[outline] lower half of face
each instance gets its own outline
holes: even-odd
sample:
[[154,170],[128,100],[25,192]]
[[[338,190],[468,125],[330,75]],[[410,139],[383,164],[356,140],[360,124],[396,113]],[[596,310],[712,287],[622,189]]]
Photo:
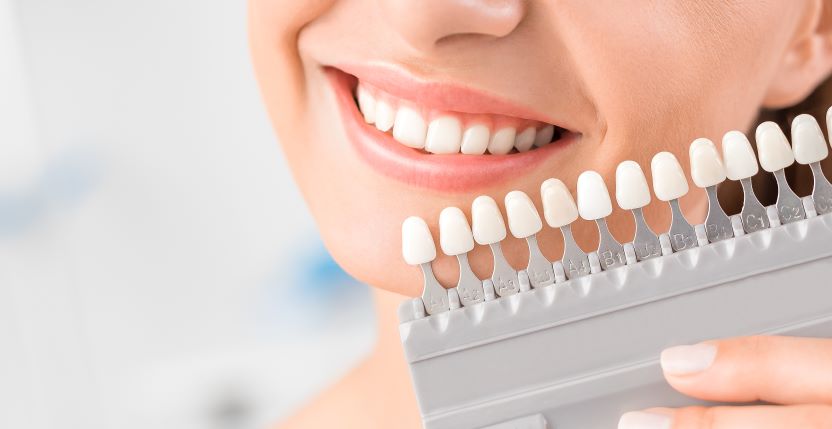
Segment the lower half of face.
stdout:
[[[492,2],[372,0],[297,2],[286,0],[252,0],[250,10],[252,47],[256,69],[270,114],[292,169],[333,256],[348,272],[371,285],[415,296],[422,288],[418,270],[407,265],[401,257],[401,224],[412,214],[427,219],[438,245],[438,216],[443,207],[456,206],[470,216],[471,202],[479,195],[489,195],[501,204],[508,191],[521,190],[531,196],[541,213],[540,184],[551,176],[560,179],[575,193],[577,176],[587,169],[602,174],[615,200],[615,169],[622,160],[638,161],[650,178],[650,159],[658,151],[670,151],[686,166],[688,146],[695,137],[707,137],[717,142],[727,130],[747,130],[758,111],[786,41],[789,2],[766,2],[765,6],[717,0],[652,2],[635,0],[533,2],[519,1]],[[609,219],[610,229],[621,242],[631,239],[634,227],[630,213],[616,209]],[[562,245],[561,233],[544,225],[538,241],[549,260],[559,259]],[[444,285],[454,285],[457,273],[456,260],[439,252],[433,268]],[[681,203],[692,221],[702,221],[705,200],[703,191],[693,188]],[[508,260],[517,268],[525,266],[526,242],[509,236],[502,245]],[[670,209],[655,199],[644,211],[655,230],[667,230]],[[594,223],[578,220],[574,226],[577,241],[587,250],[597,245],[598,234]],[[487,246],[477,246],[469,256],[476,273],[485,278],[490,271],[491,255]]]

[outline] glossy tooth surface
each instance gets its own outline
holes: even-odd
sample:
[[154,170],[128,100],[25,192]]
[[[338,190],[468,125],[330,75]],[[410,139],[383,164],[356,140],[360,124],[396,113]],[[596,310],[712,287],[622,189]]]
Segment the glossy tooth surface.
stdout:
[[437,154],[448,154],[459,153],[462,137],[461,123],[458,119],[448,116],[443,116],[431,121],[428,127],[425,149],[429,152]]
[[643,171],[640,165],[633,161],[624,161],[617,166],[616,173],[616,199],[619,206],[625,210],[631,210],[647,206],[651,200],[651,196],[647,180]]
[[366,89],[359,85],[357,89],[357,98],[360,110],[366,123],[371,124],[375,122],[376,100]]
[[738,131],[730,131],[724,135],[722,142],[722,149],[724,166],[726,171],[727,178],[735,181],[751,177],[757,174],[759,168],[755,154],[747,137],[742,133]]
[[408,107],[401,107],[396,114],[393,129],[393,138],[406,146],[414,148],[421,148],[425,147],[426,130],[426,124],[420,113],[413,109]]
[[446,207],[440,214],[439,220],[440,238],[440,246],[444,254],[454,256],[469,252],[474,249],[474,241],[471,228],[463,212],[458,207]]
[[683,170],[676,157],[672,154],[668,152],[660,152],[654,156],[651,162],[651,166],[653,189],[658,199],[662,201],[670,201],[681,197],[687,194],[689,190],[689,186]]
[[768,121],[759,125],[756,130],[755,137],[758,153],[760,163],[763,169],[768,172],[774,172],[785,168],[791,165],[795,162],[794,154],[788,141],[781,128],[776,123]]
[[411,216],[404,221],[402,227],[402,253],[406,262],[411,265],[418,265],[433,261],[436,257],[436,248],[430,231],[427,225],[423,219],[415,216]]
[[612,213],[612,204],[609,192],[605,183],[600,174],[594,171],[584,171],[579,177],[577,183],[577,201],[578,211],[581,217],[586,220],[595,220],[607,217]]
[[577,206],[572,195],[562,181],[554,178],[550,178],[543,182],[541,186],[541,193],[544,216],[548,225],[554,228],[559,228],[570,224],[577,220],[579,215]]
[[487,245],[499,242],[505,239],[507,234],[506,228],[502,214],[499,209],[495,200],[487,196],[479,196],[472,202],[472,217],[473,235],[476,242],[482,245]]
[[554,135],[554,125],[547,125],[536,132],[536,135],[534,143],[535,146],[540,147],[545,145],[551,142]]
[[395,122],[395,112],[390,104],[384,101],[377,101],[375,108],[375,125],[377,129],[383,132],[388,132],[393,126]]
[[475,125],[465,130],[462,139],[461,150],[462,154],[480,155],[486,152],[490,139],[490,131],[488,127],[484,125]]
[[513,149],[516,135],[516,129],[512,127],[509,127],[500,129],[493,134],[487,148],[488,152],[496,155],[507,154]]
[[512,191],[505,196],[505,203],[509,226],[512,235],[518,238],[525,238],[534,235],[542,229],[542,221],[532,201],[526,194],[521,191]]
[[792,144],[795,160],[801,164],[809,164],[823,160],[828,156],[829,149],[820,127],[814,117],[806,114],[800,114],[792,121]]
[[531,149],[535,141],[536,131],[534,127],[528,127],[515,137],[514,147],[520,152],[525,152]]
[[713,142],[707,139],[701,138],[696,140],[692,143],[690,152],[691,174],[693,180],[696,185],[701,188],[705,188],[719,184],[726,180],[726,172],[720,156]]

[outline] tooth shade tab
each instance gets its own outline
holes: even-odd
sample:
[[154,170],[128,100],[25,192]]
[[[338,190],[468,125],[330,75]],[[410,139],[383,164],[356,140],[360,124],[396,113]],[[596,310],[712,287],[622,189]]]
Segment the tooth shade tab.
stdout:
[[519,238],[526,238],[537,234],[542,228],[542,221],[532,201],[529,196],[521,191],[512,191],[505,196],[505,203],[509,226],[509,229],[514,237]]
[[431,121],[428,127],[427,138],[425,145],[426,151],[436,154],[446,154],[459,153],[460,151],[462,136],[462,127],[460,121],[454,117],[444,116]]
[[469,252],[474,249],[474,241],[471,228],[462,210],[456,207],[446,207],[440,214],[439,222],[440,236],[440,246],[443,252],[451,257]]
[[725,181],[727,177],[722,160],[713,142],[707,139],[702,138],[696,140],[692,143],[690,152],[691,174],[693,180],[696,185],[701,188],[706,188],[717,185]]
[[516,136],[516,129],[512,127],[509,127],[500,129],[493,134],[487,148],[488,152],[495,155],[508,154],[513,149]]
[[651,163],[652,180],[654,193],[659,200],[666,202],[680,198],[688,193],[689,186],[683,170],[676,157],[672,154],[668,152],[660,152],[653,157]]
[[393,129],[393,138],[406,146],[419,149],[425,147],[425,143],[427,128],[425,121],[420,113],[413,109],[408,107],[400,107],[396,114]]
[[410,265],[419,265],[431,262],[436,258],[436,250],[434,241],[430,231],[425,221],[421,218],[415,216],[411,216],[404,221],[402,225],[402,253],[405,261]]
[[479,196],[472,202],[472,218],[473,236],[476,242],[481,245],[488,245],[500,242],[506,238],[507,232],[503,217],[494,199],[488,196]]
[[647,180],[641,167],[637,162],[627,160],[619,164],[616,170],[616,199],[619,206],[625,210],[633,210],[647,206],[651,200],[651,196],[649,186]]
[[481,155],[485,153],[489,144],[490,138],[490,131],[488,127],[484,125],[475,125],[467,129],[466,129],[462,137],[461,150],[462,154],[477,155]]
[[795,161],[794,154],[788,140],[780,127],[774,122],[769,121],[763,123],[758,126],[755,133],[755,137],[760,164],[765,171],[769,172],[773,172],[784,169],[792,165]]
[[723,160],[726,172],[727,178],[736,181],[752,177],[758,173],[759,167],[757,160],[750,143],[748,139],[742,132],[736,131],[730,131],[723,136],[722,144]]
[[800,114],[793,120],[791,129],[792,135],[792,142],[795,159],[798,163],[806,165],[821,161],[827,157],[829,153],[829,149],[820,127],[814,117],[806,114]]
[[576,204],[572,195],[563,182],[554,178],[550,178],[543,182],[541,186],[541,194],[544,216],[548,225],[554,228],[559,228],[570,224],[577,220],[579,216],[578,210]]
[[579,176],[577,184],[577,192],[578,196],[577,200],[578,210],[581,217],[586,220],[595,220],[607,217],[612,213],[612,205],[610,195],[605,183],[600,174],[594,171],[585,171]]

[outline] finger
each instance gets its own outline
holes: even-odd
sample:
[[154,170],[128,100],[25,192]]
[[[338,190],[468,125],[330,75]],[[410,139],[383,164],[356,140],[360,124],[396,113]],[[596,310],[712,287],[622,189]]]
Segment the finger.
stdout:
[[673,347],[662,352],[661,362],[665,377],[674,388],[687,395],[707,400],[727,402],[744,402],[761,401],[784,404],[817,403],[832,404],[832,340],[789,337],[777,337],[755,336],[713,341],[691,346]]
[[832,425],[832,406],[824,405],[796,405],[792,406],[715,407],[691,407],[672,410],[668,409],[656,409],[627,413],[622,416],[617,429],[736,429],[740,428],[771,429],[796,428],[805,429],[829,429]]

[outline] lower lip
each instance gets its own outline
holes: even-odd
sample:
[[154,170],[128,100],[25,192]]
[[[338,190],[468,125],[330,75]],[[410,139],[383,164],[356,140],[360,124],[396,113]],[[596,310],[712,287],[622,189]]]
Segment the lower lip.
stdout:
[[566,132],[555,142],[528,152],[503,155],[469,155],[461,154],[439,155],[424,153],[400,144],[389,135],[380,131],[365,122],[357,107],[352,94],[355,78],[336,69],[328,68],[326,72],[334,88],[341,115],[349,140],[360,155],[371,167],[382,174],[410,185],[445,192],[468,192],[480,188],[485,188],[498,183],[503,183],[519,173],[527,173],[544,162],[559,150],[577,141],[579,137],[577,133]]

